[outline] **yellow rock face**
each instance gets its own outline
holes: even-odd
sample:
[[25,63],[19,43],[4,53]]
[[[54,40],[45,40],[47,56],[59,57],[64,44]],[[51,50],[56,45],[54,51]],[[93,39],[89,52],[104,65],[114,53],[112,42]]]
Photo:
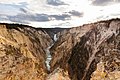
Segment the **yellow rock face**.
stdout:
[[120,71],[107,72],[105,69],[104,65],[105,64],[101,62],[97,64],[97,67],[96,72],[95,70],[91,76],[91,79],[89,80],[120,80]]
[[32,28],[29,29],[29,28],[22,29],[22,28],[16,26],[19,30],[12,28],[14,29],[9,29],[9,26],[8,29],[6,25],[0,25],[0,80],[45,80],[46,75],[47,75],[45,64],[45,54],[44,49],[48,47],[48,46],[52,41],[48,35],[49,34],[44,33],[41,31],[36,31]]
[[52,73],[47,76],[46,80],[71,80],[69,77],[68,72],[66,72],[62,69],[59,68],[55,69]]

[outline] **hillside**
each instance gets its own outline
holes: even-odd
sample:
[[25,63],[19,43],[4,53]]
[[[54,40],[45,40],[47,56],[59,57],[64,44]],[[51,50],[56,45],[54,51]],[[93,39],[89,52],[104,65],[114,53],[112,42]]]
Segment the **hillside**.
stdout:
[[120,80],[120,19],[116,18],[118,19],[114,19],[103,21],[101,21],[89,24],[86,24],[82,26],[71,28],[36,28],[29,26],[26,25],[12,24],[1,23],[0,26],[0,80]]

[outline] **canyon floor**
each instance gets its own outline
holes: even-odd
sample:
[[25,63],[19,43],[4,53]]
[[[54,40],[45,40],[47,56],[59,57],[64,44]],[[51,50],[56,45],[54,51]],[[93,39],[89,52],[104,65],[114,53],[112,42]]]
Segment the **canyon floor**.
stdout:
[[108,20],[95,22],[96,23],[85,24],[81,26],[70,28],[35,28],[30,26],[18,24],[14,24],[0,23],[0,80],[120,80],[120,19],[116,18],[117,19],[112,19]]

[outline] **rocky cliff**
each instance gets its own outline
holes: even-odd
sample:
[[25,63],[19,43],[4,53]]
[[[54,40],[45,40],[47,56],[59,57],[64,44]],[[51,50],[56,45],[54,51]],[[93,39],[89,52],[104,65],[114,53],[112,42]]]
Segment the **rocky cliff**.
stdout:
[[[77,27],[67,29],[63,29],[59,28],[55,29],[34,28],[29,26],[12,24],[0,24],[0,80],[119,80],[120,78],[120,25],[120,19],[110,19],[112,20],[100,21],[95,23],[87,24]],[[50,66],[49,64],[50,61]]]
[[12,24],[0,24],[0,80],[45,80],[46,74],[47,76],[47,71],[45,62],[46,56],[45,49],[53,42],[49,35],[44,31],[40,30],[38,30],[34,28],[28,26]]
[[[58,40],[53,46],[51,49],[52,58],[51,63],[51,72],[55,70],[56,68],[60,68],[64,70],[64,72],[68,72],[69,76],[71,80],[112,80],[119,80],[120,78],[120,55],[120,19],[110,19],[112,20],[102,21],[98,22],[84,25],[79,27],[72,28],[69,30],[61,32]],[[67,78],[66,80],[68,80]]]

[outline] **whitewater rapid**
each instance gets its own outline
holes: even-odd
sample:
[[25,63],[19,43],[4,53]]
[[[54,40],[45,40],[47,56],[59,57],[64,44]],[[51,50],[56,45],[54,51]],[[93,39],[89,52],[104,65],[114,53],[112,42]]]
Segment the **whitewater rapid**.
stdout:
[[[46,51],[46,55],[47,57],[45,62],[47,67],[47,70],[50,71],[50,62],[52,58],[50,51],[50,49],[54,44],[55,42],[48,47],[47,48],[45,51]],[[54,34],[54,41],[57,41],[58,37],[57,39],[57,34]]]

